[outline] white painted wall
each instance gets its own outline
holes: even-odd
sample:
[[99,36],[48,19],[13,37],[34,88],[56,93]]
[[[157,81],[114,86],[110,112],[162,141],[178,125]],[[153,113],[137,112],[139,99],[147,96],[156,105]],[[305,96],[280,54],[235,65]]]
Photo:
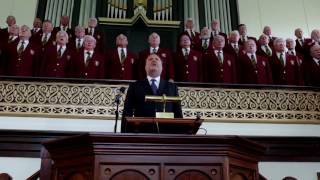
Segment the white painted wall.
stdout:
[[36,12],[38,0],[1,0],[0,13],[0,28],[7,27],[6,23],[6,17],[9,15],[14,15],[16,18],[18,26],[19,25],[27,24],[30,28],[36,15]]
[[12,175],[13,180],[24,180],[31,176],[32,175],[40,169],[41,159],[37,158],[14,158],[0,157],[0,173],[8,173],[11,177]]
[[299,162],[262,162],[260,163],[259,164],[259,173],[261,174],[265,177],[270,180],[281,180],[285,177],[287,176],[291,176],[296,178],[299,180],[317,180],[317,172],[320,172],[320,164],[319,162],[315,163],[303,162],[305,163]]
[[316,28],[320,28],[319,14],[320,10],[320,0],[238,0],[239,13],[240,19],[240,23],[246,24],[248,29],[248,34],[257,37],[261,34],[264,26],[269,25],[272,27],[274,36],[287,38],[290,37],[294,38],[294,29],[299,27],[303,28],[305,32],[305,36],[309,36],[311,31]]

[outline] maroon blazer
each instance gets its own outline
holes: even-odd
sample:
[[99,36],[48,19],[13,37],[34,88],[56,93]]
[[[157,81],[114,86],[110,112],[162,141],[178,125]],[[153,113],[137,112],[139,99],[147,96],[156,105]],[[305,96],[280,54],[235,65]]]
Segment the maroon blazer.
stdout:
[[320,65],[319,65],[312,59],[305,59],[307,60],[303,61],[302,67],[303,69],[303,73],[304,77],[305,85],[310,86],[315,86],[320,87]]
[[70,64],[74,55],[73,51],[67,48],[64,52],[61,58],[58,58],[57,44],[52,44],[46,48],[42,59],[40,73],[41,71],[41,76],[47,77],[51,77],[66,78],[70,76],[71,69]]
[[[103,51],[104,53],[104,47],[105,49],[104,42],[105,42],[104,38],[104,34],[101,32],[97,30],[97,27],[94,31],[94,35],[93,36],[96,40],[97,42],[95,50],[97,50],[102,53]],[[88,29],[87,27],[85,30],[85,34],[87,35],[89,34]]]
[[203,80],[203,68],[202,57],[201,52],[200,52],[190,49],[189,55],[187,61],[183,55],[181,48],[180,50],[175,53],[173,58],[174,62],[175,76],[175,81],[182,82],[202,82]]
[[[161,48],[159,48],[156,54],[161,58],[162,64],[162,69],[161,78],[165,80],[174,79],[174,66],[172,58],[172,54],[169,49]],[[146,77],[145,66],[147,57],[150,55],[150,48],[147,48],[139,53],[139,60],[137,65],[139,76],[138,74],[138,79],[141,80],[145,79]]]
[[298,52],[302,54],[303,54],[307,53],[305,51],[305,46],[304,45],[309,43],[313,41],[312,40],[308,38],[304,38],[304,43],[305,44],[301,45],[297,38],[295,41],[296,43],[295,51],[296,49],[296,52]]
[[46,44],[42,44],[42,40],[43,32],[39,33],[38,33],[33,36],[32,37],[30,40],[32,42],[35,44],[36,44],[40,47],[43,52],[44,52],[47,46],[53,44],[51,43],[55,42],[56,38],[56,35],[52,32],[51,31],[51,35]]
[[117,48],[109,50],[106,54],[106,76],[108,79],[127,80],[133,80],[134,78],[134,76],[137,72],[135,68],[135,66],[137,59],[135,54],[129,51],[127,51],[127,56],[123,63],[121,64],[119,57]]
[[6,69],[5,67],[6,73],[4,74],[11,76],[38,76],[39,72],[38,73],[38,68],[40,63],[39,60],[40,55],[40,51],[39,47],[31,42],[30,41],[28,45],[25,49],[21,54],[19,57],[17,50],[17,45],[13,44],[9,44],[6,49]]
[[5,43],[3,42],[8,42],[9,35],[8,28],[3,28],[5,29],[0,29],[0,42]]
[[72,77],[76,78],[95,79],[104,79],[105,77],[105,61],[104,56],[100,54],[101,53],[95,51],[92,56],[88,64],[88,66],[85,65],[84,60],[84,50],[82,50],[77,53],[76,52],[75,58],[72,59],[71,64]]
[[213,49],[205,52],[203,59],[204,64],[205,80],[205,81],[211,83],[238,83],[236,71],[237,67],[234,56],[226,53],[227,52],[223,52],[224,58],[223,64],[221,65]]
[[271,66],[273,79],[273,83],[279,85],[303,85],[303,81],[300,66],[295,56],[290,55],[286,54],[286,64],[284,67],[281,63],[275,52],[269,61]]
[[67,45],[68,48],[74,52],[76,52],[76,53],[82,50],[84,45],[84,43],[83,43],[81,48],[79,49],[78,50],[76,44],[76,40],[77,39],[73,38],[71,39],[70,39]]
[[[262,56],[266,58],[270,58],[271,56],[268,56],[263,50],[261,46],[261,45],[258,44],[257,46],[257,50],[256,54],[260,56]],[[269,46],[272,51],[272,55],[275,53],[275,52],[272,46]]]
[[223,50],[228,54],[232,55],[236,58],[241,55],[244,54],[244,47],[242,45],[238,44],[239,51],[237,52],[239,53],[236,52],[234,48],[233,48],[231,44],[227,44],[224,48]]
[[37,32],[33,29],[31,29],[31,31],[32,37],[38,34],[42,33],[42,29],[41,29]]
[[202,52],[203,52],[212,47],[212,40],[210,37],[207,49],[204,49],[202,45],[202,39],[200,38],[196,43],[195,41],[194,50],[196,50]]
[[256,66],[253,65],[251,60],[248,56],[247,54],[244,54],[239,57],[239,64],[240,70],[238,71],[238,75],[239,73],[241,78],[240,82],[244,84],[272,84],[272,74],[268,59],[262,56],[256,55],[256,58],[257,62]]

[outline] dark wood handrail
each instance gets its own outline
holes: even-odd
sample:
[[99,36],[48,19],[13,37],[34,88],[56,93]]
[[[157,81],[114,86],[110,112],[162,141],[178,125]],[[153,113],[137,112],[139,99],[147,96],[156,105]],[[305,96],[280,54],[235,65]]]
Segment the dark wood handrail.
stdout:
[[38,170],[38,171],[33,174],[33,175],[26,179],[29,180],[38,180],[40,177],[40,170]]

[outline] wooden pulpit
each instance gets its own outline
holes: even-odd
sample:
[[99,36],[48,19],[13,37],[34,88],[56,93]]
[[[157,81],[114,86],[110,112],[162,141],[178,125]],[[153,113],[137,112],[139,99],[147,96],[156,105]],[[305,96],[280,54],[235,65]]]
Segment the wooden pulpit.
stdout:
[[163,118],[143,117],[126,117],[127,123],[132,128],[134,133],[142,133],[141,129],[143,129],[144,128],[140,126],[147,125],[150,127],[152,124],[156,131],[152,133],[163,134],[196,134],[203,121],[203,120],[198,118],[196,119],[171,118]]
[[42,143],[53,161],[49,168],[49,172],[44,165],[39,172],[45,171],[47,176],[40,176],[44,179],[63,180],[191,180],[259,180],[258,165],[259,158],[263,155],[265,148],[260,145],[240,137],[232,136],[206,136],[184,135],[171,135],[155,134],[151,135],[143,134],[109,134],[90,133]]

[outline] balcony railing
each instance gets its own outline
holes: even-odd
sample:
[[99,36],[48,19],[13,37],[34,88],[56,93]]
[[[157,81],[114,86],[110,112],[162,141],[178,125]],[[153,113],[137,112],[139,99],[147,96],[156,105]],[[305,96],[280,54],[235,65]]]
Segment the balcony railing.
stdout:
[[[242,122],[269,123],[320,124],[320,87],[310,87],[276,86],[242,85],[210,84],[188,83],[177,83],[182,101],[182,105],[183,113],[185,118],[194,118],[199,115],[207,122]],[[97,80],[61,79],[35,78],[11,77],[1,77],[0,82],[0,115],[5,116],[35,116],[61,118],[102,119],[109,120],[114,119],[115,115],[114,113],[115,109],[114,98],[119,92],[120,87],[128,87],[129,81]],[[122,112],[123,102],[121,102],[120,113]]]

